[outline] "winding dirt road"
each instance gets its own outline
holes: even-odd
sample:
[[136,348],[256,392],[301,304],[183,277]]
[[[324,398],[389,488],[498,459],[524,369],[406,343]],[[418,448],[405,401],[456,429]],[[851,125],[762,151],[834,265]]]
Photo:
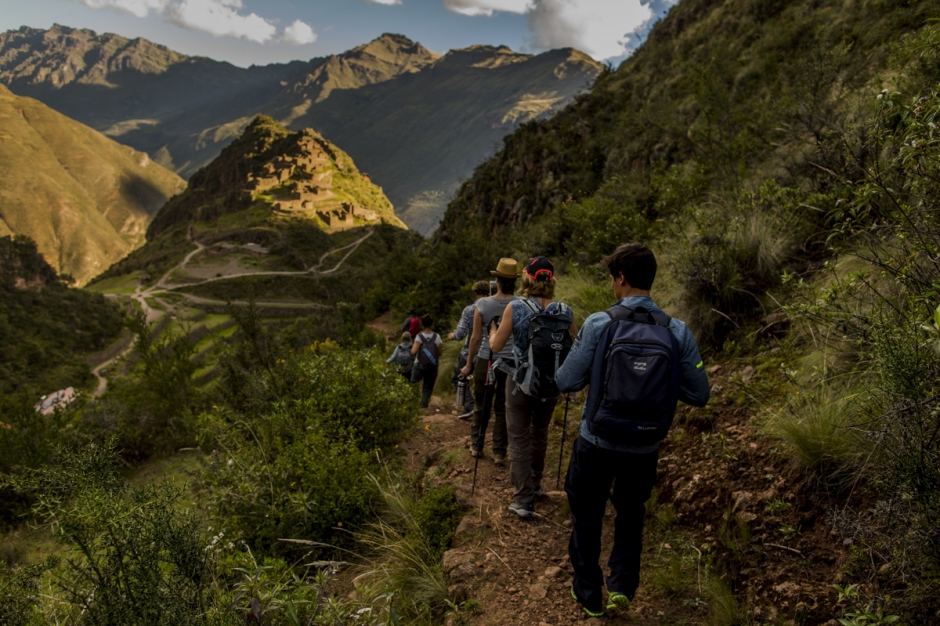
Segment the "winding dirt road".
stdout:
[[[317,264],[303,270],[288,271],[241,272],[208,279],[197,283],[173,284],[168,281],[177,270],[184,270],[190,261],[207,247],[194,239],[191,230],[188,237],[197,247],[188,253],[180,262],[165,273],[150,287],[143,291],[139,284],[131,298],[137,302],[144,313],[148,324],[159,321],[165,313],[151,307],[146,299],[153,296],[169,293],[178,293],[194,304],[227,304],[227,302],[199,297],[176,290],[229,279],[254,276],[280,276],[323,275],[336,273],[361,244],[373,234],[373,229],[369,227],[364,235],[352,243],[326,252],[319,259]],[[107,390],[107,377],[101,373],[119,360],[127,356],[133,349],[136,343],[135,339],[116,356],[96,366],[92,372],[98,381],[93,397],[99,397]],[[299,308],[327,308],[327,305],[312,303],[275,302],[257,302],[258,305],[271,306],[285,306]],[[319,269],[332,254],[346,252],[332,269],[324,270]],[[248,304],[243,301],[232,301],[231,304]]]

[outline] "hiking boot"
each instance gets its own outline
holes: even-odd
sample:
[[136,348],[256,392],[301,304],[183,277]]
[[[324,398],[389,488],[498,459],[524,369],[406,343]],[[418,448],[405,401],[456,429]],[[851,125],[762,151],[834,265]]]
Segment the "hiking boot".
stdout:
[[616,613],[625,613],[629,611],[631,607],[631,601],[625,594],[618,592],[610,592],[608,598],[607,610]]
[[534,505],[530,503],[523,504],[523,503],[514,502],[509,505],[509,510],[517,515],[521,518],[527,519],[534,515]]
[[506,465],[506,454],[498,454],[494,453],[493,462],[494,460],[494,465],[502,467]]
[[540,485],[535,488],[534,493],[534,497],[537,499],[543,499],[547,497],[546,493],[543,491],[541,486]]
[[571,597],[579,604],[584,612],[590,617],[600,618],[604,616],[604,612],[600,609],[596,611],[592,611],[583,605],[577,596],[575,591],[573,587],[571,587],[570,590]]
[[481,452],[472,446],[470,448],[470,456],[474,458],[479,457],[481,456]]
[[473,413],[472,409],[471,411],[466,411],[458,416],[459,419],[463,420],[467,420],[471,418],[473,414]]

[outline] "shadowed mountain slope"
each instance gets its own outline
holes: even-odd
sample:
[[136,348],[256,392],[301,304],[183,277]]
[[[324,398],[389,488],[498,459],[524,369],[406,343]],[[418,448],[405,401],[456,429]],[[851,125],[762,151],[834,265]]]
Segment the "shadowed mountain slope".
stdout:
[[15,96],[0,85],[0,234],[27,235],[36,241],[39,250],[57,271],[73,276],[79,284],[83,284],[142,243],[149,220],[169,198],[186,186],[179,177],[152,162],[147,155],[120,144],[32,99]]
[[401,35],[387,34],[345,53],[303,62],[241,68],[204,58],[184,56],[148,41],[55,26],[47,31],[25,28],[0,34],[0,82],[19,94],[36,98],[122,142],[151,154],[155,161],[187,178],[214,158],[259,114],[270,115],[292,130],[311,126],[347,150],[382,186],[407,223],[426,233],[435,227],[449,195],[478,162],[490,155],[499,139],[525,121],[548,116],[593,82],[602,67],[590,58],[573,50],[558,50],[536,56],[517,54],[504,47],[478,46],[440,56]]

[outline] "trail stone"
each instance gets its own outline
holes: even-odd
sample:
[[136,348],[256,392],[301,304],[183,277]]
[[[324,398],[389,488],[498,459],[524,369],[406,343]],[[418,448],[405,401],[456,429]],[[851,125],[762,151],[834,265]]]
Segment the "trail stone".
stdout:
[[546,578],[558,578],[564,576],[564,571],[561,567],[555,566],[550,566],[545,569],[544,574]]
[[537,583],[529,585],[529,597],[533,599],[546,599],[548,592],[548,585],[544,583]]
[[442,568],[444,572],[449,574],[463,565],[471,565],[474,559],[473,554],[464,552],[457,549],[453,549],[445,552],[442,559]]
[[741,379],[744,384],[750,384],[756,372],[756,368],[752,366],[747,366],[742,370],[740,375]]
[[734,503],[732,512],[737,513],[746,509],[753,501],[754,496],[751,492],[743,491],[732,493],[732,498],[734,499]]
[[[463,544],[469,541],[474,531],[480,527],[480,521],[472,514],[463,517],[455,532],[453,539],[453,545],[458,547]],[[489,560],[490,554],[486,554],[486,559]]]
[[451,601],[457,604],[464,602],[469,598],[469,592],[465,585],[456,584],[458,585],[453,585],[448,588],[448,595]]

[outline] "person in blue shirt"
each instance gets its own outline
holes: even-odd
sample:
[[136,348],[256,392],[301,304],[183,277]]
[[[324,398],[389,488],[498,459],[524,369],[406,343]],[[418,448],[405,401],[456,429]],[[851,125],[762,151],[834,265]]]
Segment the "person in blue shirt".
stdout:
[[[573,446],[565,486],[569,501],[573,525],[569,545],[569,556],[574,572],[571,594],[590,616],[603,614],[603,574],[599,564],[602,523],[608,498],[616,509],[614,546],[608,563],[611,573],[606,580],[609,595],[607,609],[627,610],[638,588],[643,525],[645,513],[644,503],[649,499],[655,482],[660,441],[638,445],[606,441],[593,435],[588,426],[587,407],[594,405],[592,394],[602,394],[601,385],[592,385],[583,413],[579,435]],[[605,259],[617,305],[633,309],[644,308],[648,311],[660,311],[649,294],[658,268],[653,252],[643,244],[632,243],[623,245]],[[557,373],[556,382],[562,393],[583,390],[590,382],[597,349],[608,349],[598,344],[612,318],[606,311],[592,314],[585,321],[568,357]],[[678,399],[687,404],[701,408],[710,399],[710,388],[696,340],[684,322],[671,318],[668,327],[678,346],[679,374]]]
[[[468,363],[469,349],[473,327],[474,313],[476,309],[475,303],[465,306],[455,331],[448,338],[452,340],[463,340],[464,344],[457,362],[452,379],[452,383],[456,389],[463,367]],[[474,402],[472,389],[468,389],[465,395],[465,404],[457,409],[461,411],[458,417],[462,419],[469,419],[474,413]],[[480,280],[471,287],[475,297],[475,301],[490,295],[490,286],[488,282]]]

